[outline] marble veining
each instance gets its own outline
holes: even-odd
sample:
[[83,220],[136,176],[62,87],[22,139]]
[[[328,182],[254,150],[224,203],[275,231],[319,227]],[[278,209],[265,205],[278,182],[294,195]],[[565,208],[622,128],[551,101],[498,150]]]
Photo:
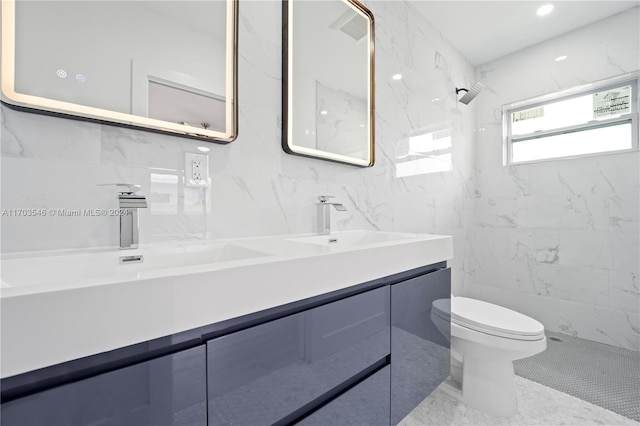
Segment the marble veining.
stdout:
[[[476,260],[467,264],[468,285],[464,287],[464,294],[501,304],[541,320],[547,329],[633,350],[640,350],[640,295],[637,282],[640,271],[640,177],[638,173],[639,152],[601,155],[576,159],[555,160],[504,167],[501,163],[503,151],[501,105],[634,71],[640,69],[640,8],[636,7],[554,39],[476,67],[476,78],[489,86],[475,99],[477,120],[476,143],[475,168],[475,216],[471,251]],[[556,64],[552,60],[560,47],[567,56],[567,60]]]
[[[409,2],[364,1],[376,18],[376,166],[365,169],[284,154],[281,147],[281,3],[277,1],[245,1],[239,9],[239,137],[228,146],[106,125],[15,111],[1,106],[1,143],[2,207],[59,209],[114,208],[115,192],[96,186],[103,183],[128,182],[142,185],[141,193],[149,197],[150,207],[140,213],[140,242],[315,232],[315,198],[322,194],[335,195],[349,210],[331,218],[336,231],[356,228],[454,235],[453,293],[487,299],[533,315],[553,331],[562,325],[578,335],[639,349],[637,304],[640,249],[638,241],[640,184],[637,169],[640,159],[638,152],[506,167],[502,166],[501,107],[505,103],[638,69],[638,7],[559,38],[474,69]],[[117,246],[117,217],[16,217],[2,216],[2,251]],[[444,128],[451,129],[451,170],[398,177],[398,166],[406,161],[409,136]],[[184,152],[198,152],[199,147],[208,148],[211,187],[194,191],[183,186]],[[458,103],[453,87],[471,84],[479,79],[489,86],[470,106]],[[552,69],[545,60],[557,41],[571,48],[569,59]],[[593,309],[604,318],[595,331]],[[395,73],[404,75],[400,81],[390,79]]]

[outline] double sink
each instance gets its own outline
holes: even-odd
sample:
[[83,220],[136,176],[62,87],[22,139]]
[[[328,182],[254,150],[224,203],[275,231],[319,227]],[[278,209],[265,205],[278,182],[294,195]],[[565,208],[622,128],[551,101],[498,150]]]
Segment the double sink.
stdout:
[[[353,231],[322,235],[286,236],[161,244],[130,250],[94,249],[82,250],[67,250],[7,255],[2,258],[2,289],[2,297],[35,292],[49,291],[80,286],[90,286],[115,281],[121,282],[169,274],[189,273],[258,263],[284,257],[293,258],[333,253],[372,246],[401,244],[408,242],[436,238],[440,236],[374,231]],[[36,286],[27,289],[23,286]]]
[[59,363],[173,334],[341,289],[419,267],[452,259],[453,252],[451,236],[371,231],[351,231],[320,235],[297,235],[159,244],[132,250],[100,249],[10,254],[2,257],[0,305],[2,343],[0,373],[3,378]]

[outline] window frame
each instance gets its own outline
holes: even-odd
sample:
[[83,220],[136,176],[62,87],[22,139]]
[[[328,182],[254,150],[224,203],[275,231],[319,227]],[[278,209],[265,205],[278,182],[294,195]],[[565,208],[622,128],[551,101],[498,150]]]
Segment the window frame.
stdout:
[[[639,71],[630,73],[590,83],[565,90],[507,104],[502,106],[503,165],[508,166],[550,161],[570,159],[638,151],[639,147],[639,132],[638,113],[640,109],[640,98],[638,94],[640,75]],[[631,112],[613,118],[590,121],[586,123],[562,127],[515,136],[511,134],[512,128],[511,117],[513,113],[579,97],[591,95],[597,92],[627,85],[631,86]],[[627,149],[622,149],[607,151],[545,158],[513,162],[513,143],[563,134],[593,130],[611,126],[620,125],[627,122],[631,122],[631,147]]]

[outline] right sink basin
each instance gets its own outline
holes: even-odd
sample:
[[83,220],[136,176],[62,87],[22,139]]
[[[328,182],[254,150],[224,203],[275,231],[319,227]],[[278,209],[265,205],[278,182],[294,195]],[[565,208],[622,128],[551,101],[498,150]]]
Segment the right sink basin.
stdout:
[[406,242],[419,236],[424,238],[424,235],[405,233],[374,231],[349,231],[345,232],[339,232],[328,235],[318,235],[286,239],[289,241],[322,246],[350,247],[361,246],[385,243]]

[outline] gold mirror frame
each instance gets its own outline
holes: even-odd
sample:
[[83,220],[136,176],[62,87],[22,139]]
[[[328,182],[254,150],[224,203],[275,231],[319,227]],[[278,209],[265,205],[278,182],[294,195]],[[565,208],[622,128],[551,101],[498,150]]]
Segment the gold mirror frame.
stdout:
[[[374,98],[375,89],[374,78],[375,57],[374,52],[374,15],[362,4],[356,0],[340,0],[355,10],[368,21],[368,33],[367,37],[368,53],[367,75],[368,79],[368,94],[367,98],[368,122],[367,130],[368,142],[367,146],[368,154],[363,159],[296,145],[293,139],[293,71],[294,67],[293,48],[293,8],[291,4],[295,0],[283,0],[283,43],[282,68],[283,82],[282,101],[283,115],[282,146],[284,151],[289,154],[313,158],[362,167],[372,167],[375,160],[375,143]],[[331,62],[331,57],[326,59]]]
[[2,28],[0,48],[1,48],[0,59],[2,104],[18,110],[116,125],[218,143],[226,144],[236,139],[238,131],[237,69],[238,57],[238,0],[226,0],[226,48],[225,85],[226,89],[225,110],[225,131],[217,131],[135,115],[20,93],[15,91],[15,4],[16,0],[1,0],[1,22]]

